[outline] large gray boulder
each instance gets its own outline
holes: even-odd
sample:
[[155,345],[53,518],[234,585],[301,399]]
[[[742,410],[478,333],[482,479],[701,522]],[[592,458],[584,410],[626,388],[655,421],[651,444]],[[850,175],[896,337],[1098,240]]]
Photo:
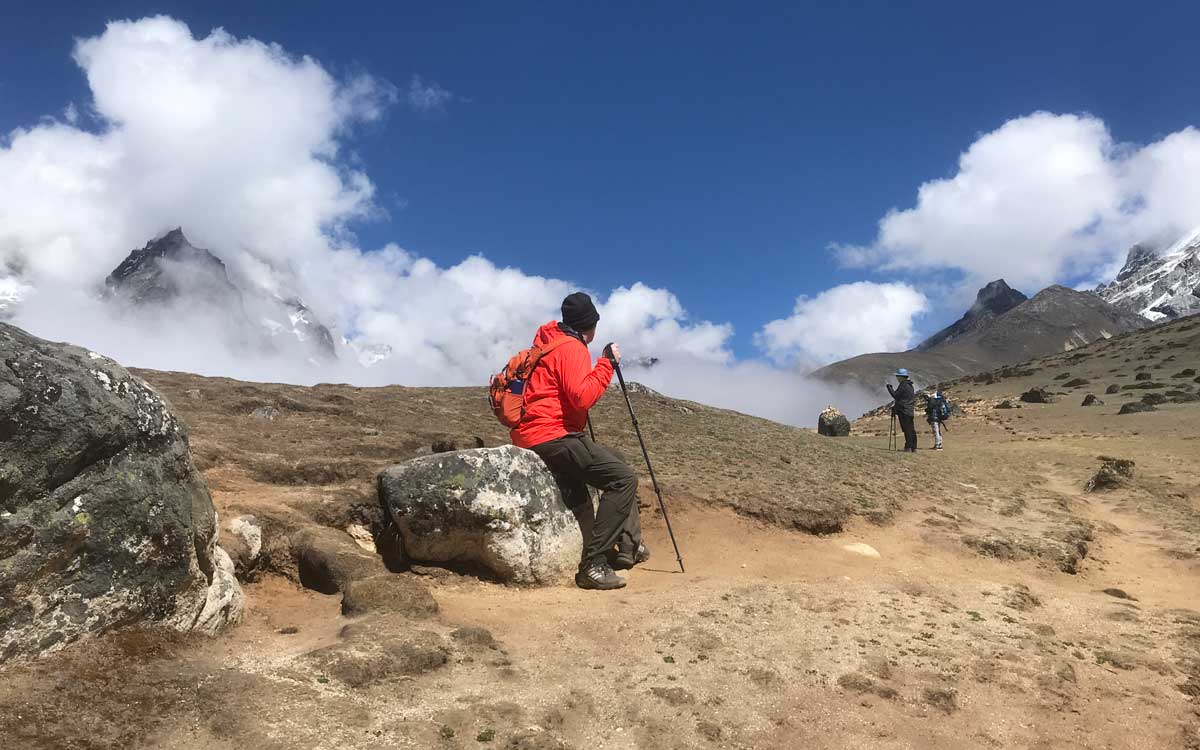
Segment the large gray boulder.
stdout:
[[850,436],[851,424],[847,417],[833,406],[829,406],[819,414],[818,423],[818,433],[823,436],[840,437]]
[[383,471],[378,478],[380,497],[399,533],[405,558],[422,562],[475,564],[483,566],[500,580],[514,583],[547,585],[569,581],[577,569],[582,553],[582,533],[574,515],[565,505],[554,478],[536,453],[513,446],[457,451],[416,458]]
[[213,633],[241,616],[244,602],[230,558],[217,544],[217,516],[205,484],[191,462],[186,431],[154,389],[111,360],[82,348],[40,340],[17,328],[0,323],[0,535],[0,661],[52,651],[80,638],[120,626],[155,622],[180,630]]

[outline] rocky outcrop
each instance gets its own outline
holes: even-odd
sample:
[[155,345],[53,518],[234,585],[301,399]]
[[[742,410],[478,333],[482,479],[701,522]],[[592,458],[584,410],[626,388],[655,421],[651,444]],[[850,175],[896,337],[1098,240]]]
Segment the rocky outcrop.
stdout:
[[185,427],[174,417],[168,404],[147,384],[107,358],[81,348],[44,341],[11,326],[0,324],[0,517],[0,660],[42,654],[84,637],[120,626],[158,622],[180,630],[213,633],[241,616],[243,601],[232,561],[217,544],[216,514],[206,486],[191,461]]
[[1085,489],[1089,492],[1100,491],[1119,488],[1125,485],[1133,478],[1135,462],[1131,460],[1101,456],[1102,465],[1098,471],[1087,483]]
[[849,436],[851,428],[848,418],[833,406],[828,406],[819,416],[817,425],[818,433],[825,436],[838,437],[844,437]]
[[1026,403],[1045,404],[1054,403],[1056,399],[1048,390],[1042,387],[1036,387],[1025,392],[1020,395],[1020,400]]
[[1081,406],[1086,407],[1091,406],[1104,405],[1104,401],[1093,394],[1088,393],[1082,401]]
[[577,569],[581,557],[582,534],[573,513],[565,506],[554,478],[536,453],[511,446],[442,453],[418,458],[385,470],[378,477],[379,495],[400,537],[405,560],[480,566],[502,581],[524,584],[551,584],[568,581]]

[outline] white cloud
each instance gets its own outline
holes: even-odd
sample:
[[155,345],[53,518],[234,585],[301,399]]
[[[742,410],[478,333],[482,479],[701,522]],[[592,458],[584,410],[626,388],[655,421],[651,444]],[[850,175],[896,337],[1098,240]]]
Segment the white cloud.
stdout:
[[423,114],[432,114],[444,112],[448,104],[461,98],[432,81],[426,82],[418,75],[413,75],[408,88],[406,98],[410,107]]
[[756,337],[757,344],[776,362],[792,362],[804,367],[818,366],[843,358],[870,352],[905,350],[912,343],[915,317],[926,311],[929,303],[923,294],[907,284],[858,282],[832,288],[812,297],[798,297],[792,316],[766,324]]
[[1131,243],[1183,231],[1200,223],[1200,132],[1190,127],[1143,147],[1116,142],[1102,120],[1088,115],[1062,115],[1040,112],[1012,120],[977,139],[960,157],[956,175],[921,184],[914,208],[892,210],[880,220],[877,238],[868,246],[835,246],[845,263],[916,272],[925,269],[956,269],[965,275],[964,284],[973,289],[985,281],[1002,277],[1015,286],[1035,291],[1051,283],[1086,276],[1120,262]]
[[[528,346],[538,325],[557,317],[561,299],[578,285],[501,267],[477,256],[445,268],[392,244],[369,253],[356,246],[347,224],[376,215],[375,188],[368,176],[342,157],[344,142],[358,122],[375,120],[396,97],[394,87],[366,76],[338,81],[316,61],[253,39],[237,39],[220,30],[198,39],[176,19],[160,17],[111,23],[101,35],[78,41],[74,55],[92,90],[87,117],[44,121],[0,140],[0,294],[7,315],[36,335],[85,345],[129,365],[286,382],[344,381],[358,384],[481,385],[515,350]],[[121,315],[97,297],[97,285],[131,251],[173,226],[182,226],[191,242],[219,255],[246,292],[300,297],[345,345],[336,364],[307,363],[260,347],[239,347],[218,310],[177,308],[165,314]],[[800,376],[764,365],[736,363],[729,349],[730,325],[690,320],[678,299],[667,290],[632,283],[596,298],[602,310],[601,338],[620,342],[627,357],[657,356],[662,362],[644,374],[661,390],[790,421],[812,423],[830,392],[805,386]],[[453,94],[414,77],[407,102],[422,112],[444,106]],[[359,358],[370,360],[386,348],[392,355],[366,369]]]

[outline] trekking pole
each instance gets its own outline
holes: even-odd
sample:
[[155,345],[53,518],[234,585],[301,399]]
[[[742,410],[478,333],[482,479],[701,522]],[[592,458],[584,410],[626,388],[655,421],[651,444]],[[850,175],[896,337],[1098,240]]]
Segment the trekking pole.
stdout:
[[587,425],[591,440],[595,443],[595,436],[593,427],[590,418],[589,414],[586,419]]
[[889,436],[889,450],[895,452],[897,443],[896,432],[896,414],[894,409],[891,414],[891,424]]
[[[632,405],[619,363],[613,362],[613,366],[615,371],[630,414],[632,423],[643,454],[668,532],[674,548],[681,573],[685,572],[684,565],[669,519],[661,491],[655,476],[644,440],[640,432],[639,423],[632,406]],[[604,348],[605,355],[611,355],[611,343]]]

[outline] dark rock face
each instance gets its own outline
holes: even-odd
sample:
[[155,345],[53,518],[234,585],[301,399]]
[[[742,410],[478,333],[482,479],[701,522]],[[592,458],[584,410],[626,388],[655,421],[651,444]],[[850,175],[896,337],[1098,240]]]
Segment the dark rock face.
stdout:
[[851,429],[851,424],[847,417],[835,408],[830,406],[819,415],[817,428],[820,435],[835,437],[844,437],[849,436]]
[[1014,405],[1011,400],[1005,399],[999,403],[993,408],[998,409],[1007,409],[1022,408],[1017,405]]
[[1108,395],[1119,393],[1121,389],[1119,385],[1115,384],[1111,384],[1105,389],[1105,394]]
[[420,457],[385,470],[378,477],[379,496],[398,531],[406,560],[481,566],[501,580],[527,584],[548,584],[568,581],[576,571],[582,554],[582,535],[578,522],[563,501],[555,480],[536,453],[511,446],[442,453]]
[[230,282],[225,264],[209,251],[192,246],[178,228],[134,251],[105,279],[106,293],[138,306],[175,303],[186,294],[189,300],[217,308],[243,310],[243,303],[240,291]]
[[1035,387],[1021,394],[1020,398],[1021,402],[1030,403],[1045,404],[1054,403],[1056,399],[1052,396],[1048,390],[1042,387]]
[[1104,402],[1093,394],[1087,394],[1083,400],[1081,406],[1085,407],[1099,405],[1104,405]]
[[916,347],[916,351],[929,351],[940,345],[946,344],[984,326],[998,316],[1002,315],[1028,299],[1024,294],[1009,287],[1002,278],[989,283],[978,291],[976,300],[972,306],[958,321],[930,337]]
[[1135,375],[1135,381],[1147,381],[1152,379],[1152,374],[1148,372],[1140,372]]
[[216,515],[206,487],[191,461],[185,429],[156,391],[111,360],[81,348],[44,341],[0,323],[0,508],[0,660],[44,653],[91,634],[126,625],[159,622],[183,630],[213,631],[241,616],[242,596],[229,558],[216,543]]
[[1141,402],[1152,406],[1156,406],[1164,404],[1168,402],[1168,399],[1166,395],[1159,393],[1148,393],[1143,395]]
[[229,343],[237,347],[269,351],[294,345],[314,359],[330,361],[337,358],[335,342],[330,331],[297,296],[278,296],[256,287],[244,278],[231,278],[225,263],[208,250],[194,247],[179,228],[133,251],[105,280],[105,298],[123,303],[144,314],[145,309],[168,309],[177,314],[200,313],[217,318]]

